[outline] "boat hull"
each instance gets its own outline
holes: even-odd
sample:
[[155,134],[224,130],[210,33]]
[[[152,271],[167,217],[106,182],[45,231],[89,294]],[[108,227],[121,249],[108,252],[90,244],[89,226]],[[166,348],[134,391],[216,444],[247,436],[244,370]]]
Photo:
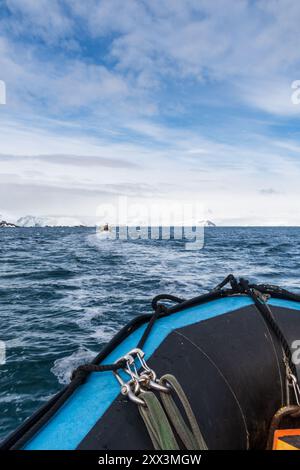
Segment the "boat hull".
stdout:
[[[285,402],[285,371],[283,366],[281,345],[247,295],[237,295],[224,297],[212,296],[201,297],[198,301],[184,303],[156,321],[144,348],[147,361],[159,376],[168,373],[174,374],[185,390],[209,449],[260,449],[265,447],[269,425],[273,415]],[[39,449],[120,449],[152,449],[151,442],[136,405],[120,395],[120,387],[111,371],[98,373],[91,373],[84,384],[80,385],[54,413],[55,402],[41,413],[39,418],[27,423],[27,428],[8,439],[4,445],[8,448]],[[146,327],[150,317],[144,316],[127,327],[113,339],[104,352],[95,360],[104,364],[113,362],[136,346]],[[289,343],[300,338],[300,302],[282,299],[270,298],[269,304]]]

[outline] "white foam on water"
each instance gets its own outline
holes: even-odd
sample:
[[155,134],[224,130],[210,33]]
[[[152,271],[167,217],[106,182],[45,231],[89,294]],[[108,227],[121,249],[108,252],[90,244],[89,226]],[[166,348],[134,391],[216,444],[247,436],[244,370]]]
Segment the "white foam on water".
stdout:
[[97,250],[102,251],[109,249],[116,249],[120,248],[121,245],[120,240],[113,239],[104,234],[103,237],[97,236],[99,235],[95,233],[93,234],[89,234],[86,238],[86,242],[88,246]]
[[100,307],[90,307],[86,308],[83,315],[82,315],[78,318],[74,320],[77,325],[81,328],[88,328],[92,327],[92,321],[101,317],[103,317],[103,312],[102,312]]
[[70,381],[71,375],[74,369],[75,369],[80,365],[84,363],[90,362],[95,357],[96,353],[89,349],[84,347],[80,347],[77,351],[73,353],[69,356],[64,357],[55,361],[53,366],[50,371],[56,376],[60,384],[68,384]]
[[121,327],[116,324],[113,326],[105,324],[98,327],[95,330],[90,336],[98,340],[103,343],[104,342],[105,343],[111,340],[112,338],[117,332],[120,328]]
[[8,394],[0,396],[0,403],[1,405],[13,403],[22,406],[22,402],[23,403],[27,401],[36,403],[37,401],[44,402],[48,400],[54,395],[50,394],[48,394],[40,396],[24,393],[16,394],[18,393],[10,393],[12,394]]

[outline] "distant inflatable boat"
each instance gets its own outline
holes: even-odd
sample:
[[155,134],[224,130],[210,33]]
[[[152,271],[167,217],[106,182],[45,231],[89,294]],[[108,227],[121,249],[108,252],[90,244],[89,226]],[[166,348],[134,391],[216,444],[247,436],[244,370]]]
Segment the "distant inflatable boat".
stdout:
[[[300,296],[271,285],[253,285],[243,279],[238,281],[231,275],[210,292],[187,301],[167,294],[158,296],[152,302],[154,313],[135,318],[117,334],[91,364],[81,366],[74,372],[72,382],[56,395],[3,442],[1,449],[82,449],[113,450],[167,448],[190,448],[186,441],[197,449],[262,449],[276,447],[276,432],[282,427],[294,430],[292,435],[298,438],[300,399],[299,379],[300,367],[297,363],[300,334]],[[175,392],[174,402],[180,400],[184,404],[186,429],[184,436],[176,426],[176,414],[180,410],[163,399]],[[153,403],[156,421],[146,416]],[[283,439],[280,444],[294,447],[296,441]],[[289,420],[288,426],[282,424],[281,417]],[[162,425],[156,429],[156,422],[161,419]],[[170,377],[176,378],[177,389]],[[170,443],[166,445],[166,433]],[[158,447],[162,441],[165,447]],[[161,429],[166,431],[161,437]]]
[[98,239],[103,240],[107,240],[113,238],[113,234],[112,229],[108,224],[106,224],[102,226],[97,230],[97,235]]

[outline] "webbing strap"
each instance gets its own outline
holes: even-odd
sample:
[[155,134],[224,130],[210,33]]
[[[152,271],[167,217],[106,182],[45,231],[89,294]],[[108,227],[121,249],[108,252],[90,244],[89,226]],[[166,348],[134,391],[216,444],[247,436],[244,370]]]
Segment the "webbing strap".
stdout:
[[[174,376],[170,374],[166,374],[160,378],[160,384],[162,385],[171,384],[171,393],[160,392],[160,396],[168,416],[176,432],[187,450],[207,450],[208,448],[199,428],[198,424],[188,399],[180,384]],[[172,395],[172,392],[176,394],[185,412],[189,424],[187,424],[178,408]]]
[[158,399],[153,392],[147,392],[139,393],[139,397],[145,402],[146,406],[139,405],[139,410],[147,429],[155,450],[180,450],[171,427],[166,415]]

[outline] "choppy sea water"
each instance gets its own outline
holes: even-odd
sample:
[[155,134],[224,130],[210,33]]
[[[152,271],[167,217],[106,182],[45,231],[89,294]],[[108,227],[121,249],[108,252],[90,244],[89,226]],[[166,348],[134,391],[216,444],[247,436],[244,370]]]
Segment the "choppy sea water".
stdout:
[[300,228],[209,228],[205,230],[205,247],[199,251],[186,251],[183,242],[163,240],[118,241],[97,239],[94,229],[82,228],[70,229],[64,228],[0,229],[0,340],[5,341],[7,359],[6,364],[0,366],[0,439],[4,437],[68,382],[72,370],[82,363],[90,360],[120,328],[135,316],[151,311],[150,303],[153,296],[159,293],[171,293],[187,298],[197,295],[213,287],[230,273],[256,281],[277,284],[294,291],[300,291]]

